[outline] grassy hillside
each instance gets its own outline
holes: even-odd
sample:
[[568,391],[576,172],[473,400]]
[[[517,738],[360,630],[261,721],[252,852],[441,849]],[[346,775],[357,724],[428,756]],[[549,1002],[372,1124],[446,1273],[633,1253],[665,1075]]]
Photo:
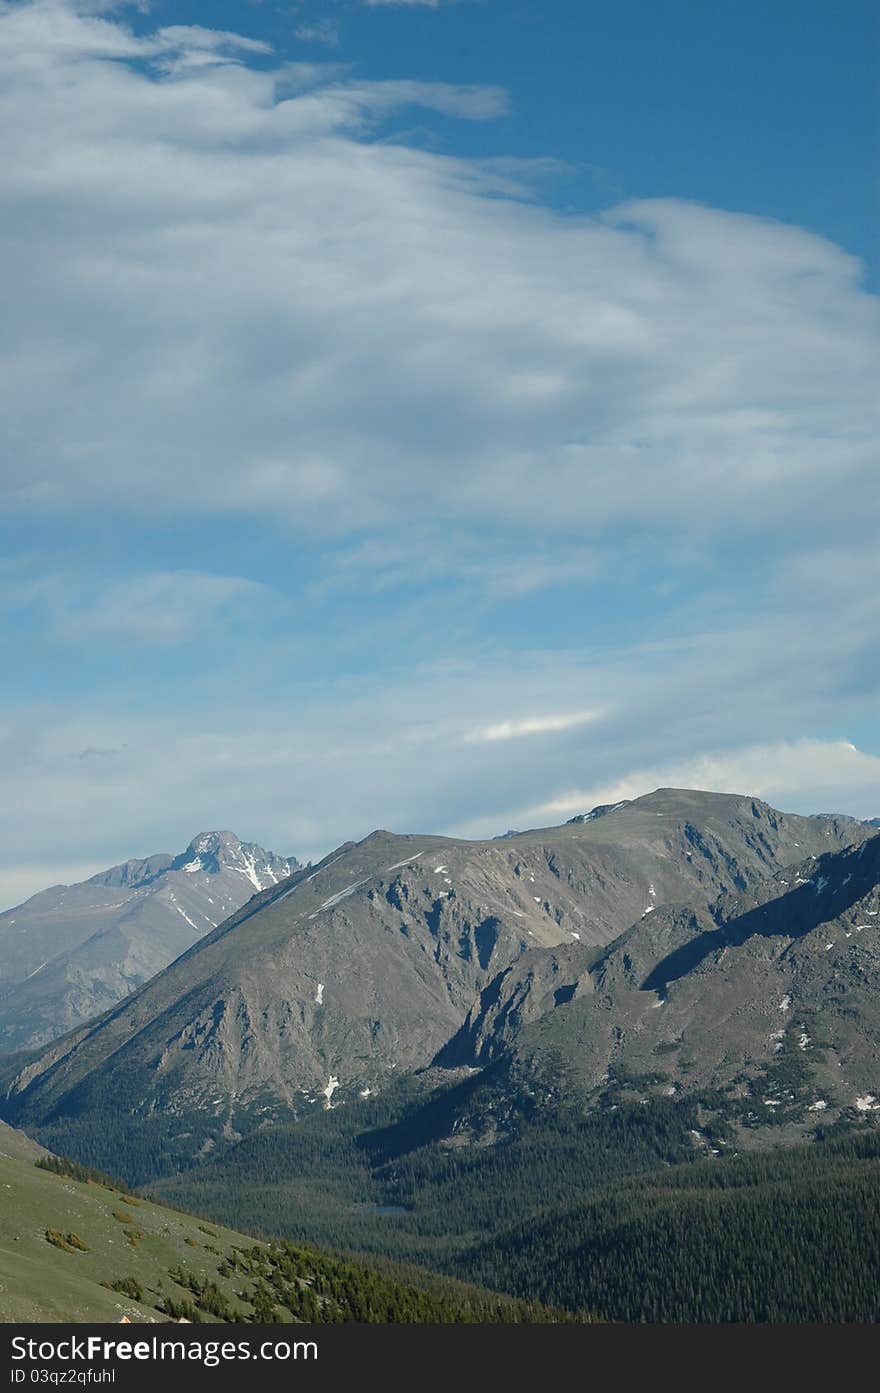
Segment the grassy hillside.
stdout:
[[70,1322],[165,1321],[182,1316],[192,1321],[329,1322],[532,1322],[558,1319],[551,1312],[431,1275],[382,1272],[300,1246],[260,1243],[242,1233],[172,1210],[85,1175],[85,1168],[51,1158],[31,1140],[0,1123],[0,1320],[7,1322]]
[[[231,1230],[206,1225],[201,1221],[92,1182],[83,1182],[42,1169],[35,1163],[43,1151],[18,1133],[4,1127],[0,1135],[0,1318],[6,1322],[55,1321],[118,1321],[124,1313],[133,1321],[168,1319],[154,1308],[164,1295],[182,1300],[186,1295],[168,1274],[180,1266],[223,1284],[232,1296],[234,1284],[217,1277],[224,1252],[254,1242]],[[129,1292],[143,1292],[142,1300],[101,1285],[105,1283],[129,1283]]]

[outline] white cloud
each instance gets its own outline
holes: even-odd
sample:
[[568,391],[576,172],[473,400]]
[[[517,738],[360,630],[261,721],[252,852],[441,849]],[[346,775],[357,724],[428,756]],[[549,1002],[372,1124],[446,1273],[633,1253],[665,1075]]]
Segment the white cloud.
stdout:
[[631,203],[595,218],[564,218],[499,192],[487,166],[373,139],[378,124],[413,103],[465,119],[492,119],[506,109],[498,89],[402,81],[362,83],[332,69],[249,66],[250,49],[233,36],[180,26],[138,38],[109,16],[79,14],[59,0],[0,6],[0,109],[6,134],[2,212],[4,413],[18,446],[0,480],[6,506],[23,515],[108,505],[121,512],[177,510],[176,481],[185,475],[204,512],[286,516],[327,532],[398,525],[417,509],[449,524],[598,535],[616,526],[674,537],[689,527],[768,536],[841,520],[859,491],[865,519],[877,506],[877,306],[860,286],[857,263],[821,238],[764,219],[665,200]]
[[544,818],[557,822],[606,803],[637,798],[660,787],[696,788],[714,792],[753,795],[785,807],[788,800],[795,799],[801,811],[849,812],[854,807],[880,808],[880,758],[857,749],[851,742],[802,739],[704,754],[680,763],[637,770],[611,782],[588,789],[571,789],[519,814],[520,819]]
[[[637,797],[658,787],[691,787],[755,795],[789,811],[880,815],[880,759],[842,740],[773,741],[688,756],[664,764],[635,766],[623,774],[604,725],[596,736],[592,724],[559,732],[562,747],[521,758],[516,740],[462,741],[467,697],[458,673],[422,673],[409,691],[383,683],[378,690],[300,686],[285,709],[254,706],[249,724],[223,706],[224,693],[179,712],[138,714],[95,710],[80,716],[48,707],[6,716],[0,728],[6,799],[0,814],[0,906],[54,882],[76,880],[129,856],[179,850],[204,827],[223,825],[285,854],[317,858],[346,839],[364,836],[376,827],[488,838],[508,828],[555,825],[598,804]],[[574,786],[564,778],[574,768],[603,771],[605,780]],[[496,697],[509,674],[498,670],[488,681]],[[566,674],[557,667],[552,677],[562,683]]]
[[490,742],[514,740],[529,736],[561,732],[594,722],[601,718],[601,713],[594,711],[583,711],[565,714],[536,716],[498,722],[469,732],[464,739],[469,742]]
[[[244,576],[212,576],[161,548],[114,590],[73,578],[28,583],[4,568],[3,604],[29,606],[101,653],[130,639],[161,644],[229,634],[190,651],[205,662],[202,679],[166,670],[150,687],[151,709],[125,680],[53,703],[0,707],[0,849],[8,870],[55,856],[62,867],[184,845],[201,826],[229,825],[280,850],[312,855],[377,826],[490,833],[666,783],[724,783],[796,805],[876,814],[874,758],[828,740],[793,744],[792,732],[864,731],[877,718],[878,634],[877,306],[849,255],[798,228],[669,199],[629,204],[596,217],[562,216],[528,201],[529,164],[468,161],[408,147],[396,132],[414,105],[476,121],[504,115],[507,98],[495,88],[356,80],[340,65],[281,64],[233,36],[183,26],[135,36],[108,5],[0,2],[0,118],[6,136],[0,181],[0,407],[11,441],[0,455],[1,506],[15,529],[62,527],[88,549],[96,524],[121,539],[182,520],[240,541],[229,560],[281,530],[295,547],[328,543],[306,602],[340,598],[319,647],[282,663],[278,649],[301,641],[282,627],[255,664],[248,619],[276,602]],[[626,586],[667,597],[652,633],[616,597]],[[545,741],[517,726],[597,710],[604,720],[557,727]],[[582,613],[555,607],[551,588],[594,581]],[[503,623],[469,629],[470,611],[504,599]],[[360,601],[397,587],[405,603],[395,611]],[[353,657],[344,676],[324,658],[333,646]]]
[[[502,88],[484,85],[457,85],[439,82],[424,82],[398,79],[363,83],[348,82],[327,92],[325,99],[338,103],[340,111],[346,109],[383,116],[405,106],[416,106],[460,119],[489,120],[502,116],[508,112],[508,96]],[[351,127],[358,123],[351,115],[343,123]]]

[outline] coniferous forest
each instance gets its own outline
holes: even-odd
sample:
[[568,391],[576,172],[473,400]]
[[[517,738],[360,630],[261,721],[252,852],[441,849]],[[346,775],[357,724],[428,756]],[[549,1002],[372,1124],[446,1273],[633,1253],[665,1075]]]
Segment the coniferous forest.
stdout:
[[530,1301],[615,1321],[875,1321],[880,1313],[880,1138],[874,1129],[840,1129],[812,1143],[738,1154],[719,1123],[709,1135],[693,1107],[659,1103],[647,1107],[623,1106],[589,1119],[565,1114],[523,1125],[514,1136],[493,1146],[451,1148],[429,1142],[404,1153],[389,1150],[393,1129],[358,1130],[353,1121],[326,1114],[307,1127],[267,1129],[216,1162],[155,1186],[162,1197],[263,1233],[428,1268]]

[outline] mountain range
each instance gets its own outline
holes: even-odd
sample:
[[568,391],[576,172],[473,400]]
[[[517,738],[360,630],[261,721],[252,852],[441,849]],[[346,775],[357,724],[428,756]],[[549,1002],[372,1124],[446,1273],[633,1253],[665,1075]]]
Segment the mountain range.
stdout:
[[286,879],[300,864],[293,858],[283,858],[252,843],[243,843],[230,831],[202,833],[177,857],[164,853],[119,864],[79,884],[50,887],[0,915],[0,1053],[38,1047],[101,1013],[151,978],[256,893]]
[[[378,831],[280,879],[259,890],[156,974],[98,1016],[44,1046],[0,1058],[0,1114],[45,1144],[220,1223],[421,1266],[525,1299],[626,1320],[874,1319],[879,1244],[876,1159],[880,1142],[880,839],[874,826],[843,815],[785,815],[756,798],[664,788],[642,798],[594,808],[565,824],[476,841]],[[171,873],[198,881],[190,849],[179,865],[136,870],[133,882]],[[633,1258],[655,1264],[666,1253],[663,1281],[647,1285],[633,1278]]]
[[[787,816],[752,798],[678,790],[664,790],[563,825],[481,843],[377,832],[264,890],[102,1017],[69,1033],[22,1066],[7,1065],[6,1116],[37,1126],[66,1119],[74,1126],[112,1109],[117,1124],[183,1133],[174,1154],[188,1160],[274,1120],[382,1092],[393,1079],[431,1065],[478,1068],[502,1054],[539,1053],[544,1033],[574,1032],[559,1048],[584,1080],[599,1083],[616,1056],[637,1058],[667,1043],[672,1029],[687,1036],[665,1087],[684,1087],[690,1054],[687,992],[704,991],[707,1004],[725,972],[697,962],[683,979],[644,986],[669,955],[724,925],[744,925],[750,898],[823,908],[810,867],[873,838],[873,830],[844,818]],[[771,1028],[792,1024],[779,1007],[789,978],[775,965],[764,973],[773,1005],[761,1010],[762,1041],[772,1054]],[[758,1049],[753,1013],[742,1018],[743,1058]],[[711,1050],[692,1066],[701,1082],[719,1063]],[[860,1093],[870,1089],[861,1062],[852,1077]],[[826,975],[833,974],[841,949],[821,959]],[[735,959],[750,980],[752,948]]]

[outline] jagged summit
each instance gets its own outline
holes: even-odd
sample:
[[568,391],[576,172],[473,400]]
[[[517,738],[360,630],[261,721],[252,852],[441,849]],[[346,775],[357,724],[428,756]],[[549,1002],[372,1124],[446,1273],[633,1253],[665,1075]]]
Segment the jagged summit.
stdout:
[[228,831],[201,832],[178,857],[164,853],[120,863],[80,884],[53,887],[0,915],[0,1053],[39,1046],[106,1009],[148,980],[257,893],[280,884],[299,868],[295,858],[283,858]]
[[172,862],[171,869],[191,874],[202,873],[215,876],[225,870],[245,877],[257,891],[265,889],[290,875],[300,864],[293,858],[283,859],[254,843],[244,843],[232,831],[211,831],[201,833],[191,841],[186,850]]
[[205,831],[194,837],[180,859],[217,859],[236,854],[241,846],[241,841],[234,832],[227,830]]

